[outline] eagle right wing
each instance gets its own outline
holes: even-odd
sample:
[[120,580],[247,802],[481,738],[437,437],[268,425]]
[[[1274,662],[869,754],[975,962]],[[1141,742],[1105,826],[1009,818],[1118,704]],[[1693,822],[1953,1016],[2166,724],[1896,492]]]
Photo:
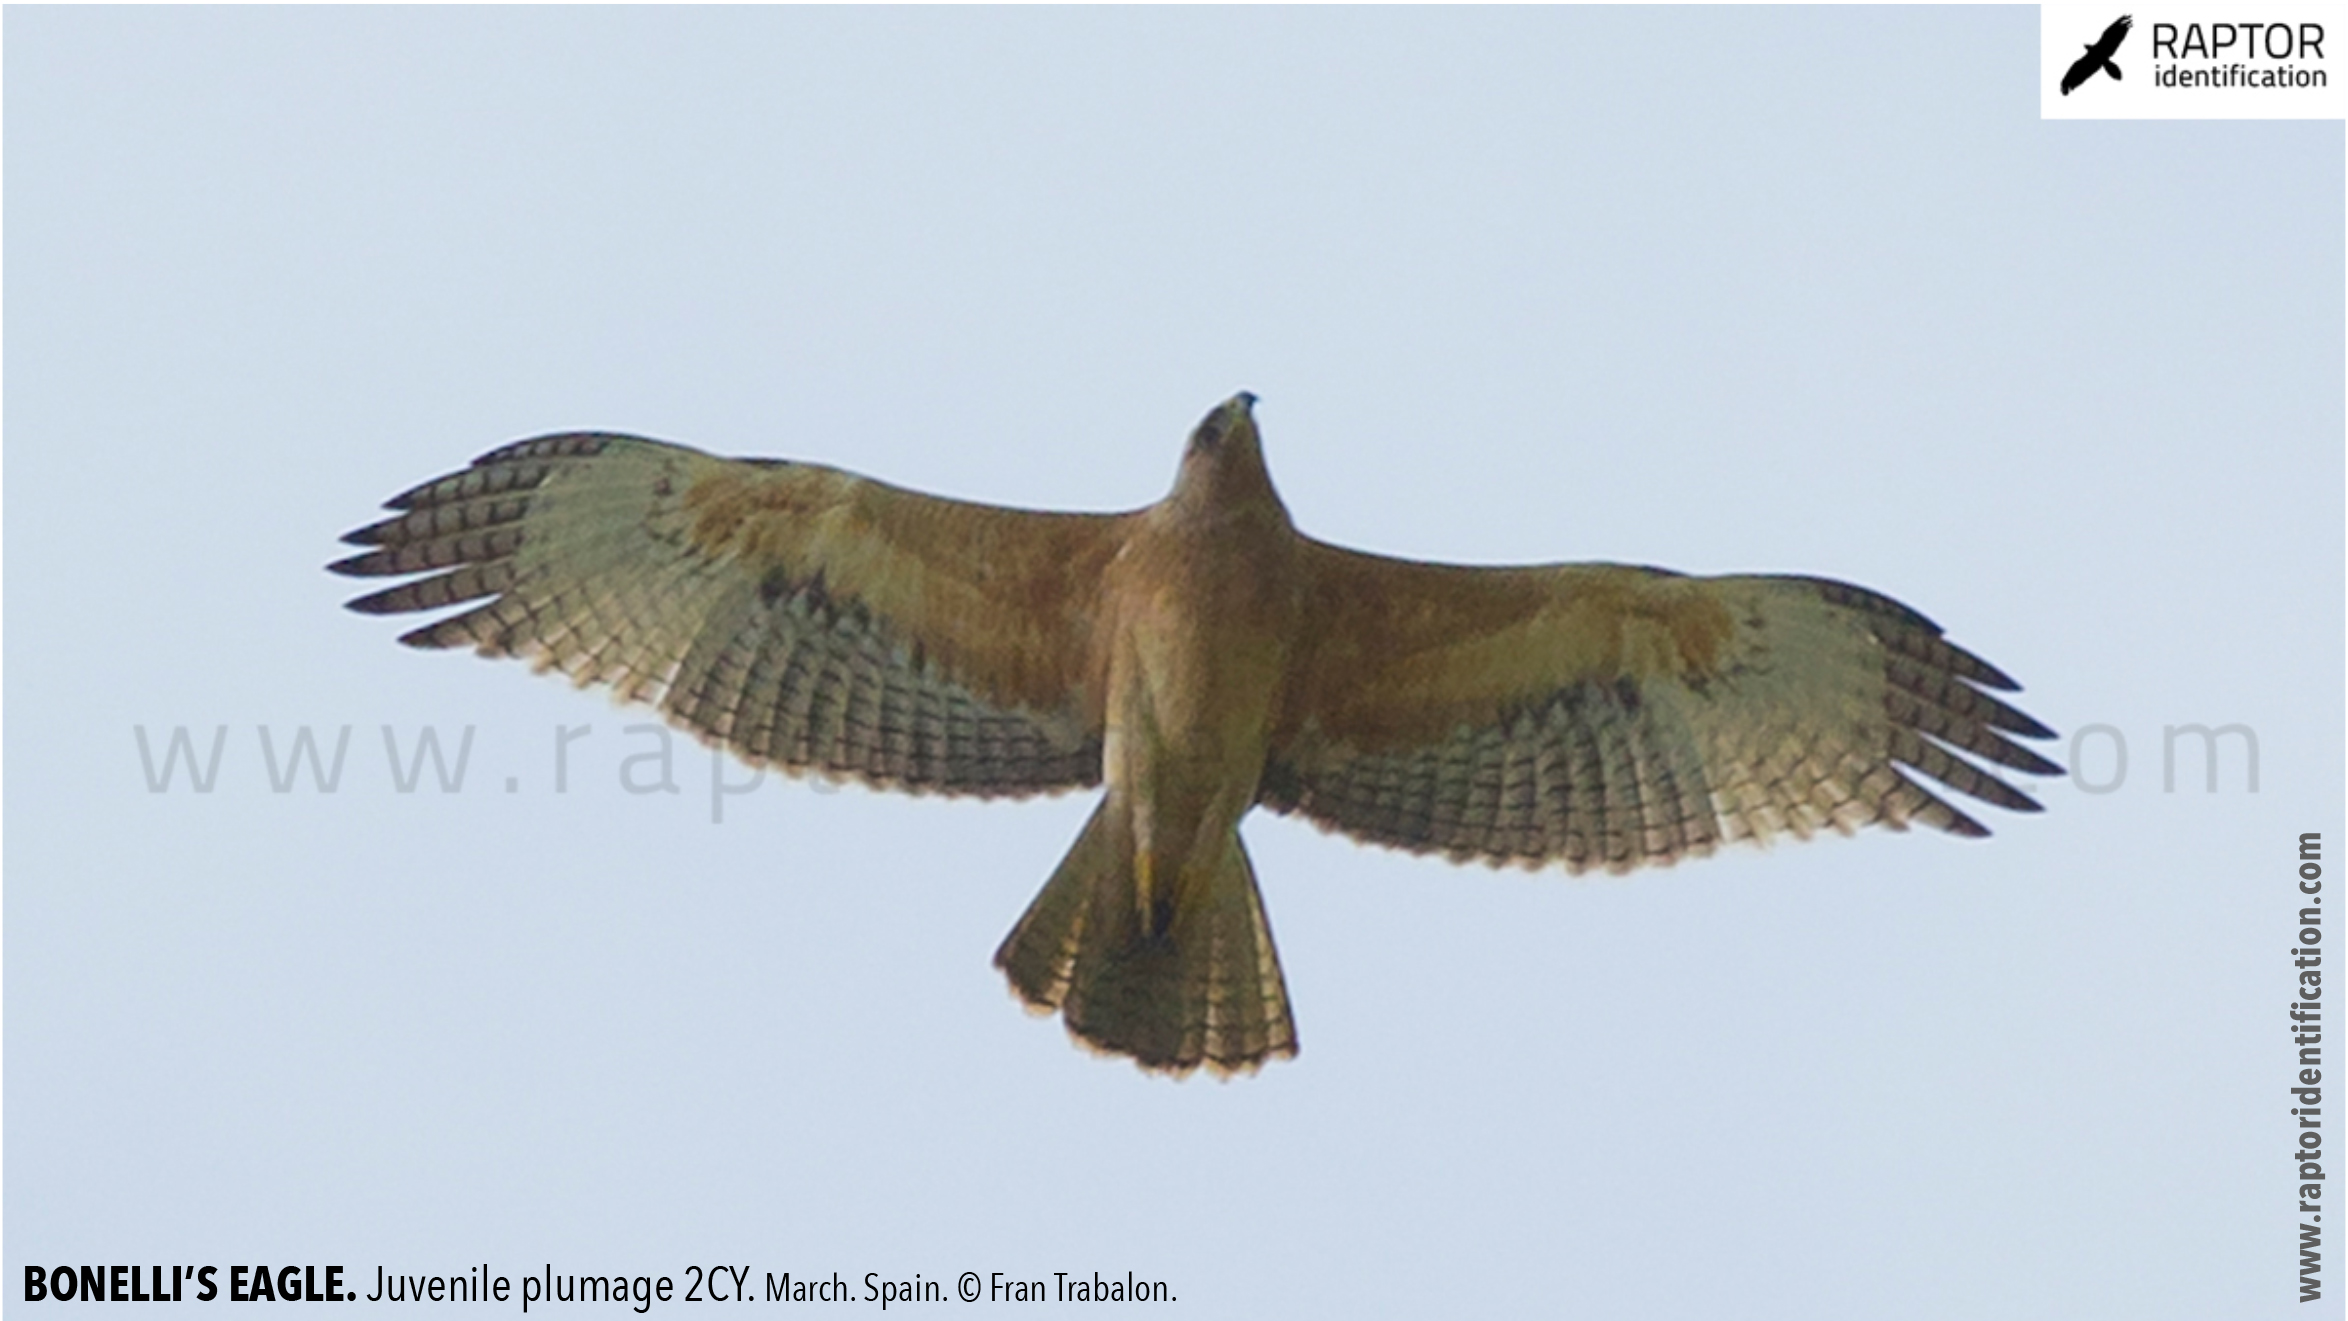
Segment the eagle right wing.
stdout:
[[1309,542],[1305,639],[1259,792],[1262,802],[1373,843],[1466,859],[1619,871],[1711,852],[1721,840],[1916,822],[1967,836],[1988,832],[1901,767],[2011,810],[2037,811],[2035,802],[1948,750],[2034,774],[2060,769],[2012,739],[2053,733],[1984,690],[2014,690],[2012,679],[1941,637],[1938,626],[1887,596],[1826,579],[1762,576],[1701,578],[1618,564],[1480,568],[1402,561]]
[[1103,725],[1094,614],[1101,571],[1120,543],[1125,516],[1027,512],[931,497],[816,465],[718,458],[683,446],[619,435],[579,432],[525,441],[485,454],[466,470],[417,486],[386,503],[398,513],[344,538],[369,550],[329,566],[343,575],[430,575],[351,601],[363,613],[399,613],[484,601],[403,636],[414,647],[470,646],[485,656],[517,656],[656,707],[671,721],[760,764],[851,776],[880,786],[994,797],[1097,784]]

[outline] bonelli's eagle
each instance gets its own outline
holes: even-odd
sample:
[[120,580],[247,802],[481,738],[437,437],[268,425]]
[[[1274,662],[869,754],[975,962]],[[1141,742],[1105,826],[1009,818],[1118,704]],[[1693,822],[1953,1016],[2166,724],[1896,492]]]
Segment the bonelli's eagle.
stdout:
[[1379,845],[1467,860],[1617,872],[1708,854],[1725,841],[1920,824],[1965,837],[1988,833],[1929,782],[2020,812],[2037,804],[1959,754],[2031,774],[2060,769],[2013,740],[2052,732],[1994,695],[2017,685],[1899,601],[1833,580],[1780,576],[1695,577],[1615,563],[1484,569],[1407,561],[1340,548],[1298,533],[1268,476],[1248,393],[1213,409],[1191,435],[1170,495],[1120,515],[1029,512],[940,499],[813,464],[720,458],[674,444],[613,434],[561,434],[515,443],[391,499],[392,515],[345,537],[366,550],[331,567],[358,576],[423,575],[350,603],[370,614],[466,607],[406,634],[406,644],[518,657],[615,690],[752,762],[919,792],[1003,797],[1107,785],[1088,825],[995,955],[1016,993],[1090,1045],[1160,1071],[1245,1071],[1298,1048],[1287,990],[1238,823],[1259,804]]

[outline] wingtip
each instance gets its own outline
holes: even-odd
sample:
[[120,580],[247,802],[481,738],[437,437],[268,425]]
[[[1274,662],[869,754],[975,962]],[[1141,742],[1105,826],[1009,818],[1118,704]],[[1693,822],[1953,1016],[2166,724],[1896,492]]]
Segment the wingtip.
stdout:
[[1964,675],[1968,680],[1984,688],[2006,693],[2017,693],[2022,690],[2020,683],[1997,667],[1967,651],[1968,658],[1978,666],[1978,672]]
[[[2013,714],[2020,719],[2007,731],[2022,736],[2037,739],[2053,739],[2058,737],[2058,732],[2024,713],[2015,710]],[[2060,773],[2060,767],[2048,773]]]
[[2016,769],[2032,774],[2047,776],[2060,776],[2066,773],[2061,765],[2029,748],[2016,744],[2006,743],[2012,754],[2007,763]]
[[[388,498],[383,504],[383,509],[405,513],[412,511],[438,488],[452,479],[464,475],[464,470],[455,473],[445,474],[414,485]],[[477,467],[494,455],[495,451],[476,460],[473,466]]]
[[368,615],[384,615],[398,612],[400,608],[392,598],[399,588],[391,588],[344,601],[344,607],[356,613]]

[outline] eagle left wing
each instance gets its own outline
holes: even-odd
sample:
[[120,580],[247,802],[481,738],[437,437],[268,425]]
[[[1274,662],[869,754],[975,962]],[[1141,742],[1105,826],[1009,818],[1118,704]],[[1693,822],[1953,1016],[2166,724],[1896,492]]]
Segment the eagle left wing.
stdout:
[[880,786],[993,797],[1097,784],[1104,722],[1094,613],[1101,570],[1119,545],[1125,516],[1031,512],[932,497],[815,464],[724,459],[670,443],[603,433],[571,433],[518,442],[391,499],[392,515],[344,538],[368,549],[329,567],[354,576],[427,575],[350,602],[365,614],[472,606],[402,636],[411,645],[521,657],[658,707],[671,721],[760,764],[853,776]]
[[1944,640],[1933,622],[1886,596],[1826,579],[1768,576],[1700,578],[1617,564],[1482,569],[1387,559],[1307,541],[1306,624],[1260,790],[1260,801],[1370,842],[1455,858],[1616,871],[1710,853],[1718,841],[1917,822],[1965,836],[1988,832],[1899,767],[2007,809],[2037,811],[2037,803],[1950,752],[1951,748],[2031,774],[2060,770],[2010,737],[2052,738],[2052,731],[1989,694],[2018,687],[1996,668]]

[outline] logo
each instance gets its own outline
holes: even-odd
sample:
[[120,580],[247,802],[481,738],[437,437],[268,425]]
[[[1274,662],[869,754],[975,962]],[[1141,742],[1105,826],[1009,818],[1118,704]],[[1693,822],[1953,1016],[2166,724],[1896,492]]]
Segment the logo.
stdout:
[[2341,0],[2047,0],[2040,7],[2037,87],[2041,119],[2052,120],[2201,119],[2340,119],[2348,109],[2348,78],[2332,78],[2329,58],[2342,43]]
[[2086,53],[2070,65],[2060,84],[2061,95],[2066,96],[2091,79],[2098,71],[2107,72],[2114,81],[2122,80],[2122,71],[2113,58],[2131,30],[2132,16],[2123,15],[2105,29],[2098,41],[2085,46]]

